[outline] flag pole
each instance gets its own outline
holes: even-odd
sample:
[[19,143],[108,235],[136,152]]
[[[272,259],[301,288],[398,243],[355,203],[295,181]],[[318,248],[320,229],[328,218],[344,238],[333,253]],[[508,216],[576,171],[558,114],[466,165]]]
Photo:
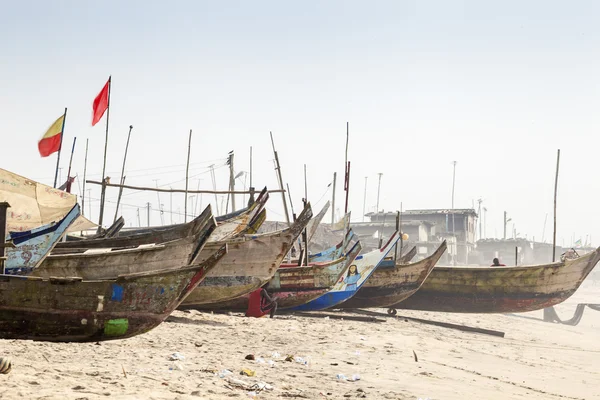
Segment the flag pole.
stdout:
[[63,121],[61,131],[61,135],[60,146],[58,151],[56,168],[54,182],[54,188],[56,188],[57,184],[59,166],[62,147],[62,143],[64,135],[64,130],[66,119],[67,112],[67,108],[65,106],[65,109],[63,117]]
[[74,137],[70,158],[67,177],[66,191],[71,194],[71,190],[70,176],[72,163],[74,152],[76,141],[76,137]]
[[106,122],[106,126],[105,143],[103,164],[102,179],[102,185],[100,203],[99,220],[97,233],[101,233],[102,229],[103,216],[104,212],[104,207],[106,187],[105,174],[106,168],[107,148],[109,129],[110,98],[112,82],[111,81],[112,76],[109,76],[108,83],[107,115]]

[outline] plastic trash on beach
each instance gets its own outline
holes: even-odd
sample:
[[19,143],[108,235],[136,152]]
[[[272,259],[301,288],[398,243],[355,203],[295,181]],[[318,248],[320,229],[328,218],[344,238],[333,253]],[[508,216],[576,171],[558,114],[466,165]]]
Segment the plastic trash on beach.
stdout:
[[258,382],[253,385],[253,389],[258,390],[256,391],[261,391],[265,390],[270,391],[274,389],[274,388],[272,385],[268,384],[265,382]]
[[276,362],[272,360],[270,360],[269,359],[268,364],[270,367],[274,367],[276,366]]
[[336,379],[338,380],[345,381],[357,381],[361,379],[359,374],[353,374],[350,378],[341,373],[339,373],[336,375]]
[[180,370],[180,371],[184,369],[183,365],[182,365],[179,363],[175,363],[173,366],[169,367],[170,372],[171,371],[176,370]]
[[252,370],[248,369],[244,369],[240,372],[240,375],[250,376],[249,377],[255,376],[256,372]]
[[260,357],[259,357],[254,360],[258,363],[265,363],[265,362],[264,358]]
[[181,361],[185,360],[185,356],[184,356],[180,353],[179,352],[175,352],[169,356],[169,360],[173,361],[177,361],[177,360]]
[[294,361],[301,364],[306,365],[308,365],[309,361],[308,359],[303,359],[305,358],[297,356],[293,358]]
[[271,358],[276,359],[280,358],[281,357],[280,353],[276,352],[274,352],[271,354]]
[[220,378],[224,378],[230,375],[233,375],[233,372],[229,370],[225,369],[221,371],[218,374]]

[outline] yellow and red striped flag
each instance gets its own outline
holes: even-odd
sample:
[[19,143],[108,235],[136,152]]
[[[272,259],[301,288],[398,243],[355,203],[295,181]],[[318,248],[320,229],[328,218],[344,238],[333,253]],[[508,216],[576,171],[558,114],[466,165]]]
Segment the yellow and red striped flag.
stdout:
[[59,151],[61,146],[61,140],[63,131],[65,115],[63,114],[53,123],[38,143],[39,152],[42,157],[46,157],[50,155],[55,152]]

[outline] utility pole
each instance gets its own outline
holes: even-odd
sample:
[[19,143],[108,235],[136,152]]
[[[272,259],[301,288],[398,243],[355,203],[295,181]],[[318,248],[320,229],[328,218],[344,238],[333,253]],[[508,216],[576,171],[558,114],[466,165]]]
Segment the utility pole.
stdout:
[[457,161],[453,161],[453,173],[452,194],[452,199],[451,203],[452,213],[452,232],[454,236],[455,234],[455,221],[454,204],[455,184],[455,177],[456,167]]
[[139,206],[137,209],[137,213],[138,227],[141,227],[141,223],[140,212]]
[[337,174],[338,173],[334,172],[333,178],[333,182],[332,201],[332,207],[331,221],[332,227],[335,222],[335,202],[336,184],[336,180]]
[[[232,150],[229,154],[229,157],[227,163],[229,166],[230,171],[230,175],[229,190],[233,192],[235,189],[234,167],[234,153]],[[235,200],[235,194],[231,193],[231,198],[232,211],[233,213],[236,209]]]
[[478,208],[479,226],[479,238],[480,240],[483,238],[482,235],[482,225],[483,219],[481,213],[481,205],[483,201],[481,198],[479,199],[478,200]]
[[147,204],[147,226],[150,227],[150,207],[151,203],[149,201]]
[[362,222],[365,222],[366,201],[367,191],[367,182],[368,178],[366,175],[365,178],[364,194],[363,203],[363,211]]
[[487,224],[487,211],[488,211],[486,207],[483,207],[484,218],[484,229],[483,233],[485,238],[487,238],[486,228]]
[[507,218],[507,213],[508,212],[504,211],[504,228],[503,239],[506,240],[507,230],[507,223],[513,220],[511,219],[513,218]]
[[376,213],[379,213],[379,206],[380,194],[380,190],[381,180],[383,173],[378,173],[379,177],[378,184],[377,198],[376,209]]

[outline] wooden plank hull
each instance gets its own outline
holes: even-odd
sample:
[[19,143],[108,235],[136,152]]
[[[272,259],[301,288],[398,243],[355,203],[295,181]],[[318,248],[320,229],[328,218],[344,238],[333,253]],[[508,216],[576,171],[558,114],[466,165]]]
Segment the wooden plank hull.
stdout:
[[316,311],[334,307],[349,299],[356,294],[361,287],[369,278],[383,259],[391,250],[399,239],[399,235],[397,231],[392,236],[388,242],[383,248],[372,251],[357,257],[351,265],[349,273],[329,291],[321,296],[306,303],[289,309],[292,311]]
[[[114,250],[110,248],[104,249],[88,249],[81,253],[76,253],[74,249],[67,249],[72,253],[48,256],[39,266],[31,272],[31,276],[44,277],[80,277],[87,280],[106,279],[115,279],[118,275],[180,268],[202,262],[218,251],[219,247],[213,249],[211,254],[199,260],[199,255],[206,242],[210,232],[215,226],[214,218],[210,215],[204,222],[203,226],[198,227],[196,235],[157,245],[153,244],[137,247]],[[110,241],[114,239],[106,239]]]
[[545,265],[516,267],[435,267],[423,285],[413,296],[394,306],[395,308],[460,313],[509,313],[533,311],[556,305],[564,301],[573,294],[600,259],[600,248],[577,259]]
[[83,249],[116,248],[128,247],[144,245],[155,243],[162,243],[169,242],[185,238],[191,236],[199,235],[206,236],[206,240],[212,235],[217,225],[212,213],[210,204],[198,217],[188,223],[167,227],[153,228],[138,232],[136,231],[110,238],[84,239],[84,240],[61,242],[57,244],[53,254],[64,254],[81,251]]
[[7,239],[12,241],[16,248],[7,248],[4,274],[9,274],[26,275],[43,262],[52,249],[65,234],[68,227],[80,216],[80,210],[78,205],[77,205],[60,221],[51,225],[47,225],[25,232],[13,232],[9,234]]
[[27,339],[43,341],[80,342],[110,340],[128,338],[148,331],[160,324],[202,280],[226,251],[223,247],[223,251],[204,264],[175,270],[138,274],[124,275],[112,280],[90,281],[68,278],[56,278],[46,279],[31,277],[0,275],[0,339]]
[[418,291],[421,286],[426,280],[445,251],[447,247],[445,240],[436,251],[430,256],[422,260],[415,263],[404,265],[398,264],[390,268],[382,268],[380,265],[353,297],[340,305],[339,307],[348,309],[353,308],[384,308],[398,303],[408,298]]
[[[277,300],[278,309],[286,309],[304,304],[330,291],[333,287],[347,272],[349,268],[361,250],[360,243],[357,243],[346,256],[332,262],[303,266],[286,265],[280,267],[265,288],[273,298]],[[248,307],[249,293],[231,300],[208,304],[196,308],[206,310],[235,311],[246,311]]]
[[201,252],[199,257],[200,261],[212,254],[218,244],[227,243],[228,247],[228,253],[221,261],[218,268],[208,274],[207,280],[194,291],[182,305],[189,308],[206,304],[230,300],[249,293],[265,284],[272,278],[294,242],[308,223],[313,214],[309,203],[291,227],[282,231],[257,235],[248,235],[238,238],[216,243],[208,243]]

